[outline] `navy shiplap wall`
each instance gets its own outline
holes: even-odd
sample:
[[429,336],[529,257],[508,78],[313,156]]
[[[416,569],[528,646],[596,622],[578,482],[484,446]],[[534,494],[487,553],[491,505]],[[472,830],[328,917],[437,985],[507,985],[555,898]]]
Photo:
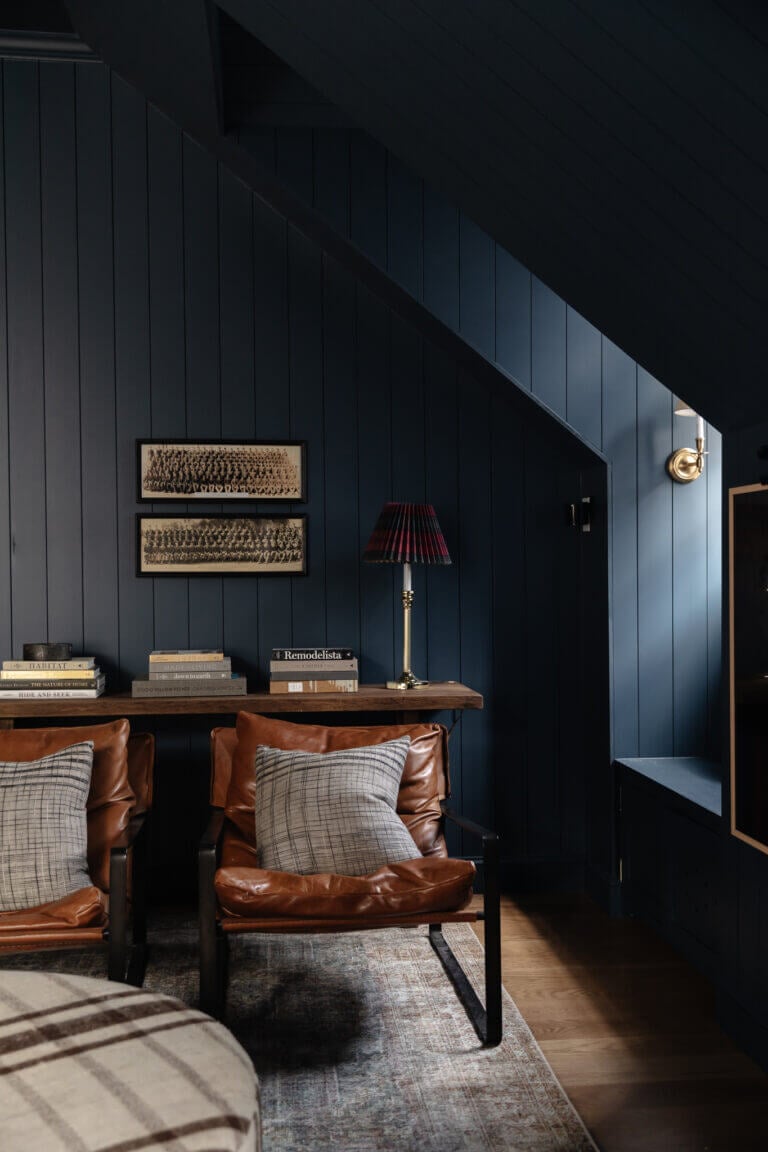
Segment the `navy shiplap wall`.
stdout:
[[241,142],[444,322],[569,425],[582,440],[602,452],[611,465],[611,626],[613,745],[614,755],[653,756],[719,753],[719,706],[721,651],[721,442],[717,431],[707,428],[706,480],[685,486],[673,485],[663,467],[672,448],[694,443],[694,421],[674,416],[671,394],[458,210],[362,132],[325,129],[264,129],[243,132]]
[[[5,62],[2,77],[3,229],[0,321],[7,351],[0,365],[0,652],[19,656],[24,641],[60,638],[98,656],[115,688],[143,671],[150,648],[223,645],[254,685],[262,681],[272,645],[347,642],[360,651],[362,678],[380,682],[397,668],[401,648],[396,572],[359,559],[382,503],[387,498],[433,501],[456,562],[450,568],[416,572],[414,668],[435,679],[461,678],[487,696],[486,711],[465,715],[451,743],[454,791],[465,812],[487,822],[496,816],[496,782],[514,802],[515,832],[505,850],[511,859],[579,862],[584,852],[584,786],[577,754],[557,755],[558,692],[550,670],[566,666],[572,634],[551,605],[579,583],[562,504],[578,495],[578,468],[595,457],[575,443],[571,455],[528,428],[517,407],[491,395],[271,210],[125,83],[97,64]],[[135,569],[135,480],[137,437],[219,437],[306,438],[308,469],[309,571],[307,578],[137,578]],[[277,168],[308,196],[317,195],[350,226],[355,241],[385,260],[390,249],[404,271],[420,279],[421,191],[403,175],[399,205],[404,231],[394,238],[376,149],[339,180],[335,163],[322,173],[299,135],[275,149]],[[467,316],[479,345],[492,354],[494,287],[492,246],[447,210],[438,210],[427,281],[447,314]],[[201,816],[207,783],[205,737],[194,731],[162,734],[156,836],[185,837],[191,854],[199,826],[179,832],[178,796]],[[460,269],[453,259],[453,239],[466,253]]]

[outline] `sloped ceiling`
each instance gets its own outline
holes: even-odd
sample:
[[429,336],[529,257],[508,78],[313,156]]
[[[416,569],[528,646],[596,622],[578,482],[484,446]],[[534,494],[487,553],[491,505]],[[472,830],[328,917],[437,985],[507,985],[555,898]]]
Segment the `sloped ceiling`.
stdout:
[[[768,17],[760,3],[678,0],[367,0],[220,0],[219,6],[342,113],[354,120],[457,203],[500,243],[641,364],[723,430],[768,419],[766,368],[768,357]],[[217,10],[202,0],[142,0],[119,6],[92,0],[66,0],[73,28],[101,57],[201,139],[224,133]]]

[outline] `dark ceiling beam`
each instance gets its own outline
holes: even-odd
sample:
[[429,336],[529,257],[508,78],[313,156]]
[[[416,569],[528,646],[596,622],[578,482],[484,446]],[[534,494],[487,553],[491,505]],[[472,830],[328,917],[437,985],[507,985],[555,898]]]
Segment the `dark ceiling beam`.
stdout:
[[97,61],[98,57],[88,45],[84,43],[74,34],[0,30],[0,57],[45,60],[80,61]]

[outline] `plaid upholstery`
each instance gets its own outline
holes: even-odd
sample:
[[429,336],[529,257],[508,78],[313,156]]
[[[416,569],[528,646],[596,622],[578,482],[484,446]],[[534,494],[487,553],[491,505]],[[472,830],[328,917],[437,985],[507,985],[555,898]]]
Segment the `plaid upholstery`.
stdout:
[[417,858],[421,853],[396,811],[399,785],[410,744],[408,736],[376,745],[322,753],[285,751],[261,745],[257,748],[255,764],[255,801],[256,841],[261,868],[302,874],[323,873],[360,876],[373,872],[382,865]]
[[87,830],[86,807],[90,786],[94,744],[87,740],[37,760],[21,762],[0,762],[0,912],[18,911],[54,901],[90,885],[87,863]]

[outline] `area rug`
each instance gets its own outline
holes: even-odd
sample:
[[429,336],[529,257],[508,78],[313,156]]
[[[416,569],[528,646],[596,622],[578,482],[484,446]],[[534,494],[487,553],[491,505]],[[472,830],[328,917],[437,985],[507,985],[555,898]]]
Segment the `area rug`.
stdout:
[[[595,1152],[595,1147],[510,997],[504,992],[504,1040],[498,1048],[483,1049],[429,943],[426,928],[335,935],[236,937],[232,942],[227,1024],[251,1056],[261,1085],[264,1152],[544,1152]],[[175,917],[154,925],[145,986],[195,1004],[197,996],[197,933],[193,922]],[[0,956],[0,980],[3,968],[41,967],[93,975],[104,974],[104,955],[97,952],[55,952]],[[483,989],[483,950],[469,925],[445,926],[445,934],[476,988]]]

